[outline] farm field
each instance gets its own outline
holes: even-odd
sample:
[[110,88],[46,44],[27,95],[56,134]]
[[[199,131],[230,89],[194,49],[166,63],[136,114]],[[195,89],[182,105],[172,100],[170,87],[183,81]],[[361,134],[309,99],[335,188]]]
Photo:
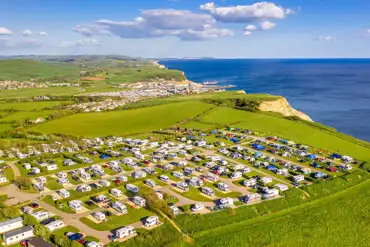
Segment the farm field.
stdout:
[[78,87],[49,87],[47,88],[29,88],[25,89],[9,90],[1,90],[0,93],[0,99],[22,98],[28,98],[38,96],[48,95],[49,96],[57,96],[72,95],[80,93],[84,92],[83,91],[83,89]]
[[[369,209],[368,198],[370,195],[370,182],[367,181],[363,183],[345,191],[333,195],[327,198],[274,214],[257,218],[239,223],[231,224],[210,230],[203,231],[195,235],[195,246],[202,246],[289,246],[370,246],[368,241],[370,226],[364,216],[368,214]],[[264,236],[263,238],[254,236]]]
[[20,102],[4,103],[0,103],[0,110],[9,110],[11,109],[19,111],[26,111],[41,110],[47,107],[50,108],[52,108],[58,106],[62,104],[69,104],[72,102],[68,101],[42,101],[38,102]]
[[49,110],[45,110],[47,111],[39,111],[21,112],[22,111],[12,113],[9,115],[0,119],[2,121],[17,121],[29,119],[30,120],[35,120],[40,117],[45,118],[49,116],[51,114],[55,112],[56,111]]
[[261,113],[255,113],[238,110],[227,108],[220,108],[211,112],[200,119],[200,122],[208,124],[230,125],[268,134],[283,136],[285,138],[294,140],[315,147],[334,152],[338,152],[355,157],[359,159],[366,160],[370,160],[370,149],[363,146],[336,136],[323,130],[293,121]]
[[0,80],[9,80],[26,81],[32,79],[45,80],[49,81],[58,80],[58,81],[68,79],[76,79],[81,68],[73,64],[59,63],[46,62],[38,61],[27,59],[12,59],[0,61]]
[[184,81],[185,78],[182,72],[177,70],[169,70],[160,68],[153,66],[146,66],[138,69],[132,69],[134,68],[126,69],[113,69],[108,71],[108,75],[105,81],[111,84],[133,83],[135,82],[148,81],[152,79],[158,78],[162,78],[167,80]]
[[55,133],[55,132],[80,136],[96,136],[119,135],[123,135],[131,133],[139,133],[152,131],[171,126],[188,118],[194,117],[210,109],[213,105],[197,102],[188,102],[184,103],[178,103],[132,110],[107,112],[108,113],[99,113],[79,114],[66,117],[38,125],[30,129],[33,131],[44,133]]

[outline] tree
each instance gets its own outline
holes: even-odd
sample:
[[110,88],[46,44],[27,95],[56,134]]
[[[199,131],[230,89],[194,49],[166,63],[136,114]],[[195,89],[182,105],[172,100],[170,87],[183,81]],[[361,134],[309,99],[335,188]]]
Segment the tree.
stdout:
[[27,190],[31,189],[33,185],[32,186],[32,182],[30,178],[24,177],[19,177],[15,179],[14,182],[21,190]]
[[38,224],[38,221],[33,216],[26,214],[23,217],[23,223],[26,225],[34,225]]
[[50,239],[50,231],[45,226],[38,223],[35,225],[34,226],[34,231],[35,235],[37,235],[44,239]]

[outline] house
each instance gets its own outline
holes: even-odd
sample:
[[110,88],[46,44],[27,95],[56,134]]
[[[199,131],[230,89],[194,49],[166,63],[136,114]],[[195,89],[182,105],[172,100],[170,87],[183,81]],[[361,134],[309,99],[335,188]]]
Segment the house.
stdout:
[[180,179],[184,179],[184,174],[178,171],[174,171],[173,173],[172,171],[172,175],[175,177],[179,178]]
[[203,180],[198,177],[193,177],[188,181],[190,182],[188,182],[190,186],[197,187],[203,186],[204,183]]
[[262,177],[260,181],[265,184],[270,183],[273,181],[271,177]]
[[241,200],[246,203],[252,203],[258,201],[260,201],[262,197],[261,194],[255,193],[251,193],[253,194],[249,194],[243,197],[242,198]]
[[105,202],[109,201],[108,197],[102,194],[99,195],[90,197],[92,198],[90,199],[97,203],[107,203]]
[[91,175],[88,173],[84,172],[80,174],[81,178],[86,180],[90,180],[91,179]]
[[120,213],[125,214],[128,212],[127,209],[127,208],[122,202],[116,201],[117,202],[113,202],[111,205],[111,207]]
[[67,173],[63,172],[58,172],[57,175],[57,177],[62,178],[67,178]]
[[107,180],[101,180],[100,179],[99,184],[105,187],[109,187],[110,186],[110,182]]
[[288,176],[289,176],[289,172],[288,169],[284,168],[280,169],[275,170],[275,172],[277,175]]
[[237,171],[239,172],[234,172],[230,175],[230,179],[237,179],[242,178],[242,172],[241,172]]
[[257,183],[256,179],[252,178],[249,179],[244,181],[243,180],[243,185],[247,187],[252,187],[256,185]]
[[36,174],[39,174],[41,172],[40,168],[36,167],[32,167],[31,169],[31,173],[32,172]]
[[70,192],[65,189],[60,189],[62,190],[58,190],[57,192],[63,199],[64,197],[64,199],[69,197],[70,196]]
[[41,184],[45,184],[47,181],[47,179],[45,177],[41,176],[37,178],[36,177],[36,181]]
[[345,165],[341,165],[341,168],[346,171],[352,170],[353,168],[351,164],[343,164]]
[[68,179],[64,178],[61,178],[57,179],[57,182],[62,185],[66,185],[70,183]]
[[227,198],[222,198],[219,200],[218,201],[218,206],[221,208],[228,208],[232,206],[233,206],[233,199],[229,197]]
[[24,164],[23,165],[24,169],[29,170],[31,169],[31,164],[27,163],[26,163]]
[[198,203],[194,204],[191,208],[192,211],[194,212],[203,210],[205,208],[203,203]]
[[42,210],[40,211],[34,212],[29,215],[33,216],[37,221],[41,221],[43,220],[51,217],[51,214],[49,212]]
[[134,171],[136,172],[132,173],[132,177],[135,179],[145,178],[147,174],[142,170],[138,170],[140,171]]
[[104,213],[100,212],[97,212],[93,213],[93,216],[96,220],[101,221],[105,221],[106,219],[106,215]]
[[301,172],[305,174],[310,174],[311,173],[311,169],[306,167],[303,167],[299,170],[303,171]]
[[35,238],[32,238],[27,241],[27,247],[54,247],[56,246],[52,244],[48,242],[47,242],[41,238],[39,237]]
[[76,212],[81,210],[82,208],[82,202],[79,200],[73,200],[68,202],[68,206],[73,210],[76,211]]
[[0,233],[8,232],[13,230],[16,229],[23,227],[23,221],[21,217],[17,217],[6,221],[0,222]]
[[6,244],[6,245],[10,245],[21,242],[23,240],[31,238],[34,236],[33,227],[31,226],[25,226],[25,227],[3,234],[3,239]]
[[55,221],[54,221],[50,223],[45,225],[45,227],[49,229],[50,232],[54,231],[61,228],[65,227],[65,225],[63,221],[61,220],[57,220]]
[[159,220],[160,219],[156,216],[151,216],[145,219],[145,224],[144,222],[145,227],[151,227],[160,223]]
[[133,193],[138,193],[139,191],[139,189],[136,185],[132,184],[126,184],[126,190],[127,190]]
[[137,196],[135,196],[132,200],[137,206],[144,207],[146,206],[146,200],[144,198]]
[[155,192],[155,193],[157,196],[159,200],[163,200],[164,197],[162,192],[158,191]]
[[263,188],[262,190],[263,194],[262,195],[264,199],[270,199],[274,198],[279,195],[279,191],[276,189]]
[[156,182],[154,180],[150,179],[147,180],[146,179],[144,183],[148,186],[153,188],[156,187]]
[[206,195],[211,196],[209,197],[214,197],[215,195],[215,194],[212,188],[206,187],[202,187],[201,190],[201,192],[205,194]]
[[128,180],[129,179],[125,176],[118,176],[117,179],[118,181],[123,182],[127,182]]
[[206,176],[207,179],[213,182],[217,182],[219,180],[219,176],[217,176],[217,175],[212,173],[208,173]]
[[293,180],[295,183],[299,183],[300,182],[305,180],[303,179],[305,179],[303,175],[295,175],[294,177],[293,175]]
[[275,187],[279,189],[281,191],[285,191],[289,189],[287,185],[283,184],[275,184]]
[[176,215],[180,212],[179,208],[173,205],[168,207],[170,208],[170,209],[172,213],[172,214]]
[[183,182],[178,182],[177,184],[176,182],[176,187],[183,190],[184,191],[188,191],[189,189],[189,187],[187,183]]
[[126,226],[116,230],[115,235],[117,239],[121,239],[126,238],[128,237],[136,234],[136,229],[134,227],[130,226]]
[[91,191],[91,187],[88,185],[83,184],[81,185],[80,185],[76,187],[76,191],[79,192],[84,193],[82,192],[87,192]]
[[114,189],[111,189],[110,193],[114,196],[117,197],[121,197],[123,195],[122,191],[116,188],[112,188]]
[[63,161],[63,166],[71,166],[76,164],[77,163],[72,160],[72,159],[68,159]]
[[222,182],[221,182],[217,184],[217,188],[222,191],[228,191],[229,190],[229,186],[226,184]]
[[51,165],[47,165],[47,167],[46,167],[48,171],[51,171],[59,169],[57,168],[59,167],[55,164],[49,164]]

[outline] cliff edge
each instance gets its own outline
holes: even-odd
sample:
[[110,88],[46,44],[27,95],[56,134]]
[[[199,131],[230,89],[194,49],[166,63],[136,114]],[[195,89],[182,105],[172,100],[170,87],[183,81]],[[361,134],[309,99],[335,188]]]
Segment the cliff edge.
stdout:
[[306,114],[291,107],[289,103],[286,99],[287,98],[281,98],[281,99],[270,101],[265,101],[260,104],[259,109],[259,110],[263,111],[267,111],[280,113],[284,115],[285,116],[296,116],[301,118],[301,119],[313,122],[313,120],[307,115]]

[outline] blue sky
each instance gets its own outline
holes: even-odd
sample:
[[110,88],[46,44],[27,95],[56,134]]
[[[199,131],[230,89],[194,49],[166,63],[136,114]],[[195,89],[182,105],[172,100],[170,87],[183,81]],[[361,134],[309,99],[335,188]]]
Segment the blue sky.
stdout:
[[278,0],[269,2],[244,0],[222,0],[216,1],[182,0],[23,0],[1,0],[0,5],[0,55],[42,54],[117,54],[146,57],[209,57],[232,58],[277,58],[370,57],[370,1],[360,0]]

